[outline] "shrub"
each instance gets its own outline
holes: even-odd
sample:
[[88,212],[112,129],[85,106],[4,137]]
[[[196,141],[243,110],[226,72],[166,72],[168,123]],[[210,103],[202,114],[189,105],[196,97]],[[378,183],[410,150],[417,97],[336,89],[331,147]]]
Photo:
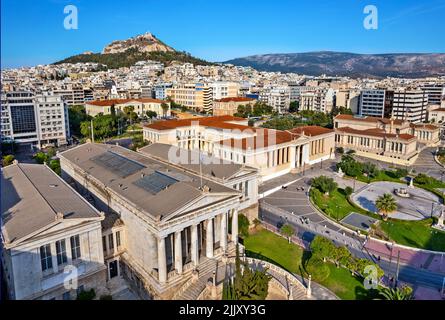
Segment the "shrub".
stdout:
[[344,190],[346,197],[349,197],[353,192],[354,191],[352,187],[347,186]]
[[241,214],[239,214],[238,219],[238,223],[239,235],[243,238],[247,238],[249,235],[249,224],[250,224],[248,219],[245,215]]
[[316,188],[321,191],[321,192],[330,194],[332,192],[337,189],[337,183],[331,178],[324,176],[319,176],[321,177],[314,178],[312,181],[312,187]]
[[96,294],[94,289],[90,289],[89,291],[84,291],[80,292],[77,296],[77,300],[93,300],[95,298]]
[[336,150],[336,152],[340,154],[344,154],[344,148],[342,147],[338,147]]
[[2,163],[3,167],[5,167],[12,164],[15,159],[16,158],[12,155],[7,155],[3,157]]

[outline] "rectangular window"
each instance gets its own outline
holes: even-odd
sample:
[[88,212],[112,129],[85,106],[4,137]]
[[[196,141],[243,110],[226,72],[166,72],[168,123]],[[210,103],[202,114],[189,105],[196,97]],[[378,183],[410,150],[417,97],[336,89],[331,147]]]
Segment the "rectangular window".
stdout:
[[103,250],[104,252],[107,251],[106,241],[106,237],[104,235],[102,238]]
[[110,234],[108,237],[109,246],[110,250],[113,249],[114,249],[114,243],[113,234]]
[[121,242],[120,231],[117,231],[116,234],[116,246],[119,248],[121,246]]
[[41,263],[42,271],[46,271],[47,270],[52,269],[52,264],[51,249],[49,244],[40,247],[40,251]]
[[80,240],[79,235],[75,235],[77,236],[72,236],[70,239],[71,246],[72,260],[75,260],[81,258]]
[[65,240],[61,240],[56,242],[57,261],[58,265],[61,265],[67,262],[66,245]]

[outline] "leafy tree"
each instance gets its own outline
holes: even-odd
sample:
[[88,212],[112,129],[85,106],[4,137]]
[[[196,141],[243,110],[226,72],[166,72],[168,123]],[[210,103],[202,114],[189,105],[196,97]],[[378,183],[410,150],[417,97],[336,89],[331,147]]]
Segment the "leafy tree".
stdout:
[[306,272],[311,275],[314,280],[318,282],[322,282],[328,278],[330,274],[330,269],[328,265],[329,264],[324,263],[323,260],[313,256],[306,262],[305,267]]
[[311,185],[325,194],[329,194],[336,190],[338,186],[336,182],[331,178],[324,176],[320,176],[318,177],[313,179]]
[[421,173],[415,177],[414,181],[416,184],[425,185],[435,184],[437,181],[437,180],[425,174]]
[[40,152],[36,153],[33,157],[33,159],[39,164],[43,164],[47,162],[48,160],[48,155],[43,152]]
[[169,105],[167,103],[163,102],[162,104],[161,102],[161,107],[163,111],[163,114],[164,116],[167,115],[167,112],[169,108]]
[[399,178],[405,177],[409,174],[408,170],[407,170],[403,168],[397,168],[396,170],[392,171],[392,172],[395,177],[401,179]]
[[81,105],[74,105],[76,106],[71,106],[68,110],[69,118],[70,130],[72,134],[76,135],[80,135],[81,133],[81,123],[85,121],[90,121],[91,117],[88,115],[86,113],[85,107]]
[[7,156],[3,156],[2,162],[2,166],[5,167],[11,165],[15,159],[14,155],[5,155]]
[[379,175],[379,170],[378,170],[376,165],[372,163],[368,162],[367,162],[363,164],[363,173],[368,174],[366,175],[370,178],[373,178]]
[[353,191],[352,187],[347,186],[344,190],[346,197],[349,197],[353,192]]
[[294,235],[295,231],[293,227],[289,224],[285,224],[280,228],[280,232],[285,236],[288,238],[288,242],[290,243],[291,237]]
[[157,113],[153,111],[146,111],[146,114],[148,118],[157,118]]
[[327,260],[325,259],[331,260],[333,257],[333,253],[336,249],[335,245],[329,240],[325,238],[320,236],[316,236],[312,242],[311,241],[310,247],[312,254],[312,256],[321,260]]
[[385,218],[387,218],[388,214],[389,214],[397,210],[397,205],[396,201],[392,195],[388,193],[385,193],[385,194],[379,197],[376,201],[376,208],[382,213]]
[[363,170],[363,165],[359,162],[354,159],[353,154],[348,153],[343,155],[341,160],[342,161],[337,164],[337,167],[342,169],[343,172],[347,175],[351,177],[356,177],[362,174]]
[[238,225],[239,235],[243,238],[247,238],[249,235],[249,224],[250,224],[248,219],[245,215],[241,214],[239,214],[238,217]]
[[298,112],[299,106],[299,102],[297,101],[293,101],[291,102],[290,103],[289,108],[289,112],[292,113]]
[[[93,119],[94,135],[95,139],[99,140],[113,136],[117,134],[117,119],[112,117],[111,115],[104,115],[100,114]],[[91,137],[91,121],[86,121],[81,123],[81,134],[85,137]]]

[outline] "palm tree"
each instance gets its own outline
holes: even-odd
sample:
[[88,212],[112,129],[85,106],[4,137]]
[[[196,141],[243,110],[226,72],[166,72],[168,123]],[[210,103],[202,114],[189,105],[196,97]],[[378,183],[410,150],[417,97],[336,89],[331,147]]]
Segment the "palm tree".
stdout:
[[397,210],[397,205],[396,201],[392,195],[388,193],[385,193],[385,194],[379,197],[376,201],[376,207],[383,216],[385,220],[387,218],[389,214]]
[[382,296],[383,300],[412,300],[413,298],[412,289],[410,290],[402,289],[398,288],[392,289],[394,288],[384,288],[380,290],[380,295]]

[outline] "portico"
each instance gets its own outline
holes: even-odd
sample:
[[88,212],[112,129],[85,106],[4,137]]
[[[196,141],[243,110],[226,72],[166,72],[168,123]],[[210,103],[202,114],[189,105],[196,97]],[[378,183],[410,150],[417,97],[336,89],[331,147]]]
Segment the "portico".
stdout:
[[[181,275],[184,271],[186,265],[188,270],[198,267],[202,258],[213,258],[218,254],[225,254],[230,242],[235,244],[238,240],[238,209],[231,209],[216,214],[204,220],[199,221],[163,236],[158,237],[157,241],[158,279],[161,283],[166,283],[169,279],[168,275],[174,270],[177,275]],[[231,234],[228,233],[230,220]]]

